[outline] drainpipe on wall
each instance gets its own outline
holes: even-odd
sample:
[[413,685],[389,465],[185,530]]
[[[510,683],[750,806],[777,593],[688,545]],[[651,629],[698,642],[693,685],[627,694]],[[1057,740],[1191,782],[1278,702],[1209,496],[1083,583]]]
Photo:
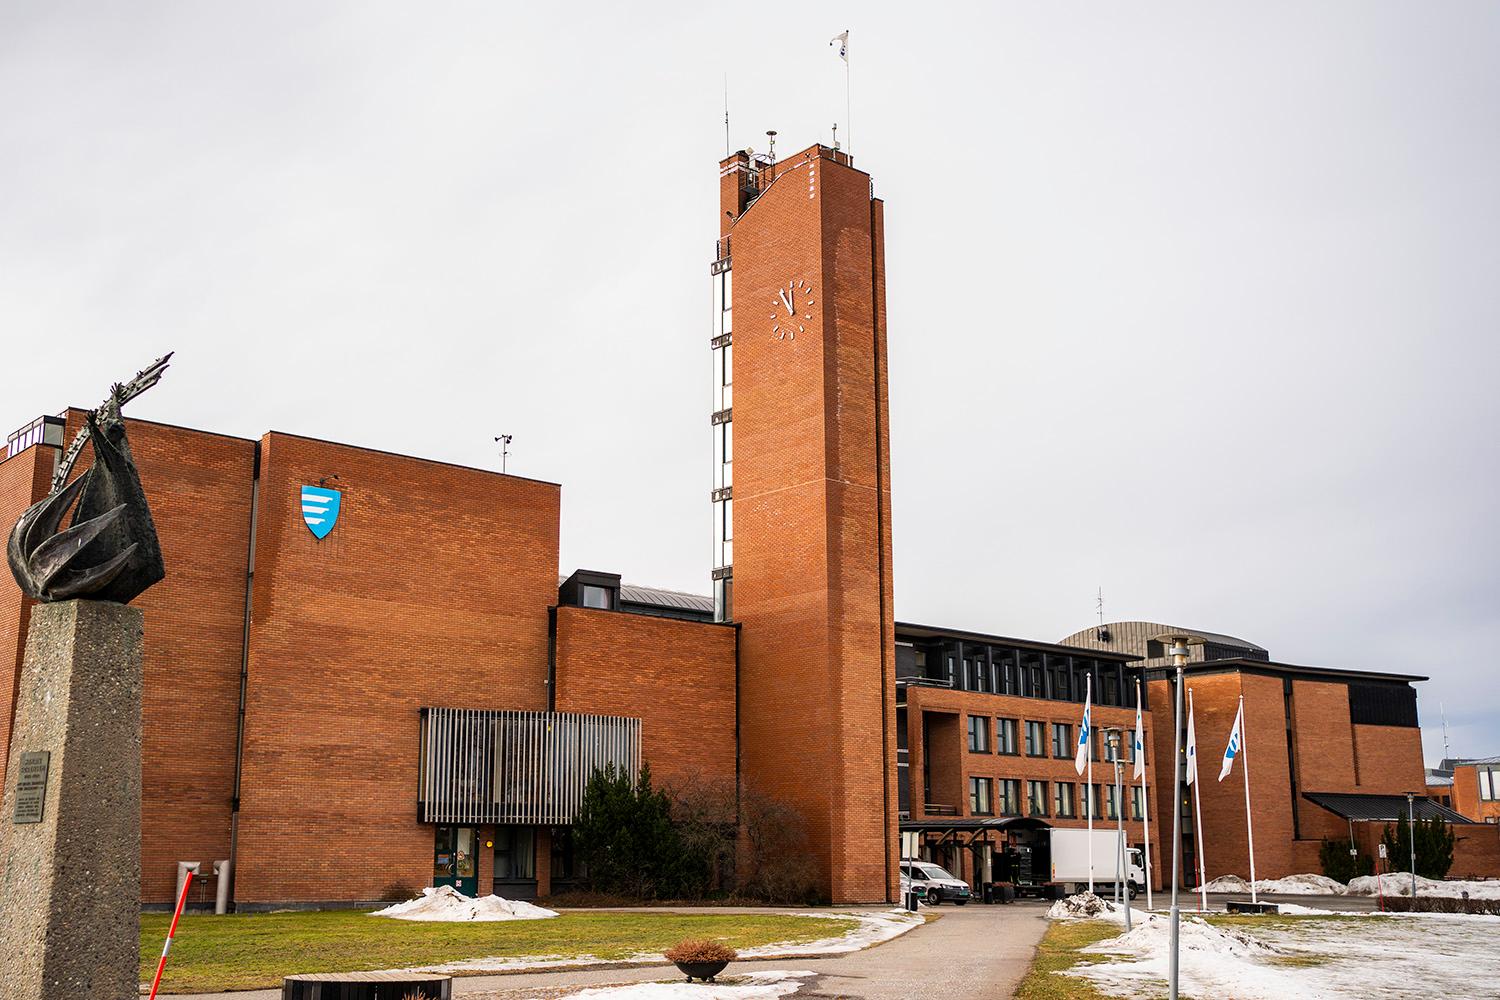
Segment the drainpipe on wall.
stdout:
[[[237,852],[238,828],[242,784],[252,600],[260,484],[261,458],[261,444],[257,440],[254,451],[249,534],[243,617],[235,753],[235,765],[231,805],[230,851],[227,861],[227,887],[220,892],[225,910],[235,909],[234,884],[238,875]],[[216,912],[224,912],[216,906]]]

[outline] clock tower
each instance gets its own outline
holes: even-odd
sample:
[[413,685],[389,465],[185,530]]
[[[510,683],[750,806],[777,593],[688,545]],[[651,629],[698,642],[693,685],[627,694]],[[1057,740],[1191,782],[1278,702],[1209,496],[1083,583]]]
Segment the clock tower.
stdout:
[[794,807],[802,817],[827,898],[839,903],[893,900],[897,881],[893,615],[882,201],[873,197],[871,181],[844,152],[817,145],[777,162],[741,151],[721,163],[721,232],[713,264],[714,592],[718,617],[739,623],[739,719],[742,783],[747,789]]

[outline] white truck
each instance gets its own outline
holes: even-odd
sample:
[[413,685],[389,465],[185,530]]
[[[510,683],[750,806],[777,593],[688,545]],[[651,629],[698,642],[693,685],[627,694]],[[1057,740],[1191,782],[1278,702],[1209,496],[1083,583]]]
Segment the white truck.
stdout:
[[[1063,886],[1067,895],[1086,891],[1089,883],[1089,843],[1092,836],[1093,880],[1096,893],[1102,896],[1113,892],[1120,863],[1117,856],[1122,836],[1115,830],[1096,830],[1052,828],[1050,834],[1051,883]],[[1127,845],[1124,858],[1126,886],[1131,899],[1145,886],[1145,875],[1140,851]]]

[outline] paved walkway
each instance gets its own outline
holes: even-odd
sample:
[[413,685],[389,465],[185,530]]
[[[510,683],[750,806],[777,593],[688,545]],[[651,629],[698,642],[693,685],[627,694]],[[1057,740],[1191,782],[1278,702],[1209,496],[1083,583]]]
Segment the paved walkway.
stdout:
[[[982,1000],[1009,998],[1030,966],[1036,946],[1046,928],[1046,904],[1028,901],[1003,906],[943,906],[934,911],[941,918],[893,940],[861,952],[825,959],[792,958],[743,964],[740,968],[814,971],[818,976],[796,998],[846,998],[850,1000],[905,1000],[920,996],[939,997],[960,996]],[[671,979],[678,974],[669,966],[646,967],[454,978],[454,996],[470,1000],[516,1000],[562,996],[572,988]],[[280,1000],[280,989],[196,996],[195,1000]]]

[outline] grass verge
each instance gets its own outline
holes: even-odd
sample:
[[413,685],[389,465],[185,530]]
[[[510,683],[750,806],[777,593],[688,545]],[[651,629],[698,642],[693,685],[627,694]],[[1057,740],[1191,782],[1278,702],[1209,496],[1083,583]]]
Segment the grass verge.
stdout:
[[1015,995],[1018,1000],[1094,1000],[1106,997],[1084,980],[1061,973],[1080,964],[1091,964],[1104,960],[1104,956],[1083,955],[1081,949],[1105,939],[1118,935],[1123,928],[1110,922],[1093,920],[1056,920],[1051,922],[1038,947],[1031,969],[1020,984]]
[[[179,926],[161,990],[168,993],[212,992],[279,987],[285,974],[364,971],[430,965],[473,958],[542,956],[619,961],[642,952],[658,952],[685,938],[718,938],[736,949],[782,942],[802,943],[840,935],[858,925],[851,919],[762,914],[568,913],[546,920],[469,923],[425,923],[372,917],[363,911],[301,912],[221,916],[185,915]],[[141,920],[141,980],[150,982],[171,916],[145,913]]]

